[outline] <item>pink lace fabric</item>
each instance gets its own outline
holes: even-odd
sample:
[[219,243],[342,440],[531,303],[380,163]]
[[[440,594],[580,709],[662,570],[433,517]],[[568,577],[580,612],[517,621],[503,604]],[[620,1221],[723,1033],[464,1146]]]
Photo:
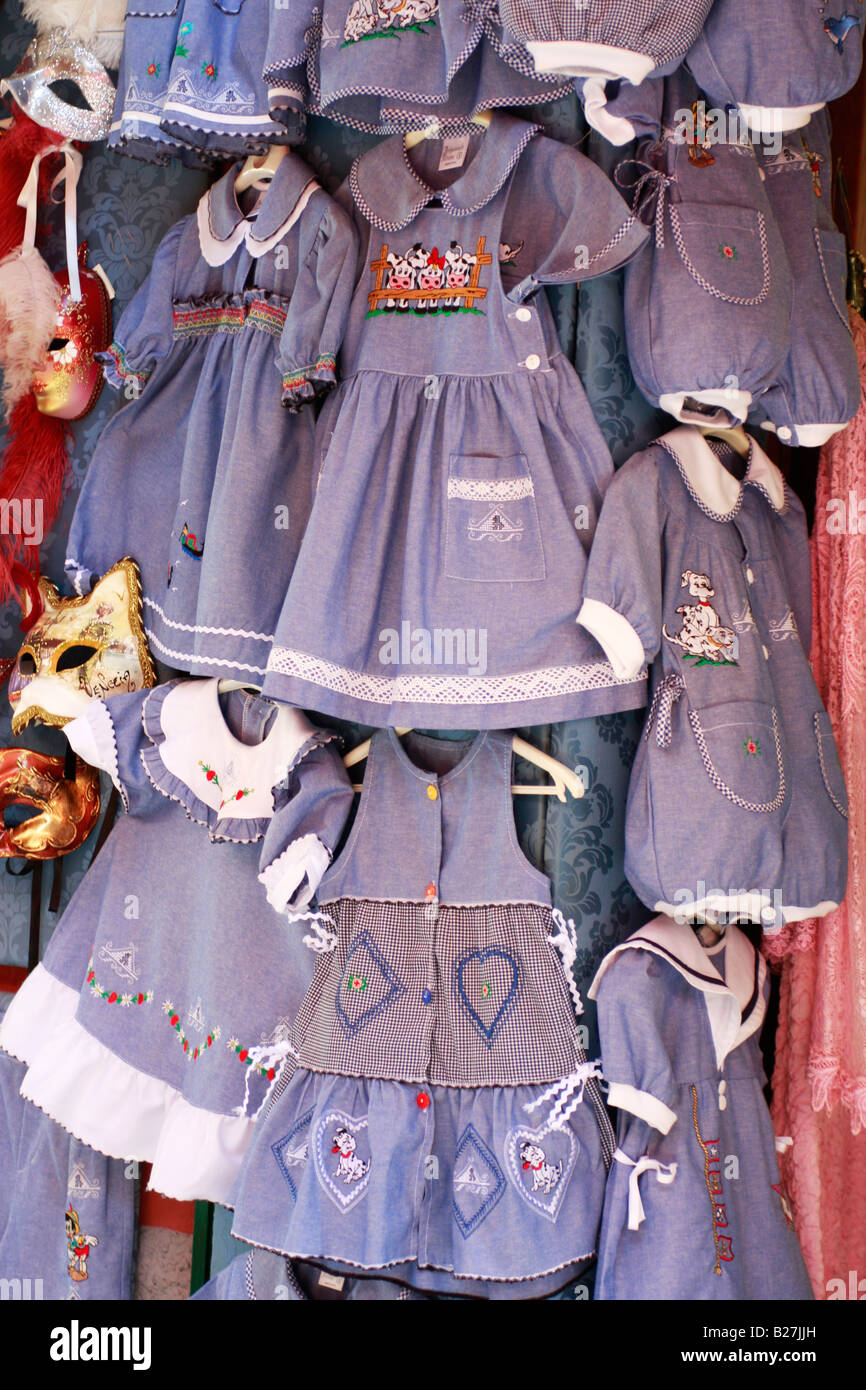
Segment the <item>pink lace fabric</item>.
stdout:
[[[839,908],[821,920],[796,924],[767,954],[783,957],[772,1110],[776,1134],[792,1136],[794,1144],[780,1160],[816,1298],[840,1297],[866,1275],[866,1186],[862,1180],[866,1161],[866,397],[854,421],[823,448],[820,459],[812,547],[813,630],[811,657],[815,678],[832,722],[849,795],[849,873],[846,898]],[[852,310],[851,323],[863,383],[866,379],[866,323]]]

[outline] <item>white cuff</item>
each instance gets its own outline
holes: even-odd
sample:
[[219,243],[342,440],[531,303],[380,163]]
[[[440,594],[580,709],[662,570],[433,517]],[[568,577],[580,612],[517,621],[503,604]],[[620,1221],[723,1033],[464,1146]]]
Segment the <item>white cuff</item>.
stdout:
[[588,124],[602,135],[612,144],[619,146],[627,144],[636,138],[635,126],[627,118],[614,115],[608,110],[606,93],[603,80],[599,78],[590,78],[584,83],[583,98],[584,114]]
[[[742,389],[721,387],[722,388],[693,389],[661,394],[658,400],[659,408],[686,424],[720,425],[725,426],[743,424],[747,418],[752,401],[751,393]],[[701,404],[716,408],[713,414],[696,412],[688,409],[685,404],[687,397]]]
[[643,645],[635,630],[625,617],[609,606],[593,598],[585,598],[576,621],[594,636],[604,650],[617,677],[623,680],[635,679],[647,664]]
[[547,41],[528,41],[526,46],[534,61],[537,73],[563,73],[567,75],[598,77],[604,80],[626,79],[634,85],[640,84],[656,67],[654,60],[648,55],[616,46],[576,40],[551,40]]
[[[265,888],[268,902],[279,914],[291,909],[292,913],[303,911],[310,903],[330,862],[330,852],[314,833],[301,836],[259,874],[259,880]],[[303,882],[305,875],[307,880],[298,899],[294,901],[294,896]]]
[[666,1136],[677,1119],[676,1113],[655,1097],[648,1093],[626,1084],[610,1083],[607,1098],[610,1105],[616,1108],[625,1110],[646,1122]]
[[121,784],[119,777],[116,742],[113,721],[105,703],[98,699],[83,713],[64,726],[63,731],[72,748],[84,762],[107,773],[120,794],[126,809],[128,809],[128,802],[125,790]]
[[782,107],[766,107],[740,102],[739,109],[750,131],[754,133],[771,135],[781,132],[786,132],[801,128],[807,125],[816,111],[821,110],[826,103],[821,103],[790,108]]
[[776,433],[781,441],[790,444],[793,437],[796,441],[795,447],[820,448],[834,435],[844,430],[852,422],[848,420],[840,423],[812,423],[776,426],[772,421],[762,421],[762,428]]

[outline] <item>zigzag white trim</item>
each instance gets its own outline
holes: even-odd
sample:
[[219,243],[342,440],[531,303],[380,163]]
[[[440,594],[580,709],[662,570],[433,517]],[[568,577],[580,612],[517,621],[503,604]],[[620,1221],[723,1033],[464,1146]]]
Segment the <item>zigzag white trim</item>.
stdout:
[[268,661],[268,673],[295,677],[358,699],[384,705],[414,701],[438,705],[467,705],[516,703],[635,683],[616,676],[609,662],[601,661],[575,666],[553,667],[495,677],[400,675],[392,677],[371,675],[280,646],[273,646]]
[[184,652],[170,648],[159,639],[151,629],[145,628],[146,634],[152,644],[168,657],[175,658],[188,662],[228,668],[264,675],[265,669],[250,664],[233,661],[226,658],[209,657],[196,653]]
[[273,642],[275,635],[234,628],[188,624],[169,619],[163,609],[154,600],[145,596],[143,601],[145,605],[157,611],[168,626],[181,631],[200,633],[222,636],[242,637],[264,642],[269,644]]

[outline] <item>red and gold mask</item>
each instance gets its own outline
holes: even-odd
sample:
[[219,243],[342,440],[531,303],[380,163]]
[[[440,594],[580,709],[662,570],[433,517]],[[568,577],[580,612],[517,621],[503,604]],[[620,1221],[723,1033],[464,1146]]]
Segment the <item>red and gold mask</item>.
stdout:
[[67,780],[64,776],[65,758],[14,747],[0,750],[0,814],[12,806],[34,807],[39,813],[13,826],[6,826],[0,817],[0,858],[18,857],[34,860],[53,859],[72,852],[86,840],[96,824],[100,809],[99,773],[76,758],[75,778]]
[[112,325],[110,303],[105,284],[98,274],[86,268],[87,242],[82,242],[77,252],[82,296],[78,301],[71,298],[69,273],[64,270],[55,276],[61,291],[61,299],[54,330],[54,337],[46,351],[44,361],[34,372],[34,391],[39,412],[72,422],[85,416],[95,405],[104,383],[104,376],[93,354],[107,350],[111,340]]

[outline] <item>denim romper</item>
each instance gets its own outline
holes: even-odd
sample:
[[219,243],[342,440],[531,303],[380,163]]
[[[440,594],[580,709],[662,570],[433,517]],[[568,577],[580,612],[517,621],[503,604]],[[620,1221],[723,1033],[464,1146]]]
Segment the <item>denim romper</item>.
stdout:
[[833,733],[810,669],[811,588],[808,534],[803,506],[753,439],[747,464],[724,445],[711,444],[694,428],[680,426],[620,468],[606,496],[589,563],[580,620],[594,632],[624,677],[650,662],[652,703],[631,773],[626,812],[625,872],[640,898],[653,909],[688,919],[713,911],[762,923],[765,931],[778,931],[784,922],[824,915],[843,900],[847,870],[847,798]]
[[254,1119],[288,1054],[291,1025],[312,976],[313,958],[299,932],[287,932],[283,911],[304,909],[328,864],[351,806],[352,790],[331,734],[313,729],[300,714],[238,690],[220,698],[216,681],[172,681],[153,690],[99,700],[63,731],[84,760],[110,773],[125,809],[72,899],[44,956],[14,998],[0,1028],[0,1046],[29,1064],[21,1091],[67,1129],[107,1155],[153,1163],[150,1187],[177,1199],[225,1200],[254,1126]]
[[391,133],[435,121],[445,133],[467,129],[472,113],[504,106],[535,105],[553,100],[571,91],[569,78],[538,74],[524,47],[504,32],[497,11],[497,0],[314,0],[291,0],[290,4],[270,6],[270,27],[264,70],[274,119],[294,122],[302,109],[370,133]]
[[701,32],[685,61],[696,80],[715,106],[737,105],[754,131],[789,131],[807,124],[814,112],[847,92],[856,82],[861,69],[863,17],[858,3],[821,4],[818,0],[716,0]]
[[[636,212],[655,228],[649,250],[630,265],[625,275],[624,314],[629,359],[637,385],[648,400],[681,421],[725,424],[745,421],[755,398],[775,380],[790,348],[792,287],[790,268],[754,149],[747,136],[722,124],[707,128],[693,115],[701,94],[683,70],[665,80],[660,139],[648,138],[638,146],[635,157],[617,166],[616,181],[632,189]],[[649,82],[634,91],[635,104],[645,107],[657,84]]]
[[120,318],[114,342],[103,360],[107,379],[127,400],[99,438],[74,514],[67,543],[67,573],[80,594],[122,555],[133,556],[141,570],[146,631],[153,654],[171,668],[196,674],[248,678],[261,685],[276,624],[309,513],[314,465],[314,415],[304,403],[330,388],[352,291],[357,242],[348,217],[316,183],[309,168],[289,152],[256,207],[244,213],[234,197],[235,166],[204,195],[196,215],[181,219],[159,245],[150,273]]
[[856,416],[861,396],[858,364],[850,327],[846,298],[847,256],[845,239],[833,221],[831,209],[832,164],[828,113],[820,110],[806,127],[786,136],[777,155],[770,154],[762,144],[757,147],[758,161],[766,176],[765,188],[781,232],[793,278],[793,304],[790,353],[774,384],[759,398],[759,411],[768,417],[765,427],[774,429],[784,443],[818,448]]
[[501,1298],[537,1296],[571,1282],[593,1252],[611,1139],[594,1072],[579,1041],[569,987],[553,937],[566,960],[562,919],[551,912],[549,880],[525,859],[516,838],[511,795],[511,736],[484,732],[464,740],[440,740],[410,733],[402,744],[393,729],[373,736],[358,813],[343,851],[321,882],[319,926],[329,938],[295,1023],[296,1070],[284,1072],[256,1132],[232,1197],[235,1235],[244,1241],[342,1270],[402,1279],[415,1287]]
[[641,681],[619,682],[599,648],[575,624],[583,572],[601,496],[613,472],[611,459],[575,371],[560,347],[542,285],[602,274],[635,253],[647,238],[611,184],[591,162],[516,118],[495,113],[488,131],[470,138],[472,158],[456,181],[437,193],[429,182],[443,153],[443,142],[427,141],[406,156],[402,136],[393,137],[356,161],[348,183],[356,205],[362,253],[341,359],[342,384],[320,414],[317,441],[321,463],[313,508],[281,616],[263,687],[271,697],[370,724],[452,728],[511,727],[638,707],[644,699]]
[[617,1147],[605,1198],[595,1297],[607,1300],[812,1300],[812,1291],[795,1232],[791,1206],[780,1176],[777,1153],[792,1140],[776,1141],[763,1092],[765,1081],[759,1042],[770,990],[766,966],[743,933],[731,924],[717,946],[704,950],[689,926],[661,916],[640,929],[605,958],[588,993],[597,1000],[603,1064],[610,1104],[617,1110]]

